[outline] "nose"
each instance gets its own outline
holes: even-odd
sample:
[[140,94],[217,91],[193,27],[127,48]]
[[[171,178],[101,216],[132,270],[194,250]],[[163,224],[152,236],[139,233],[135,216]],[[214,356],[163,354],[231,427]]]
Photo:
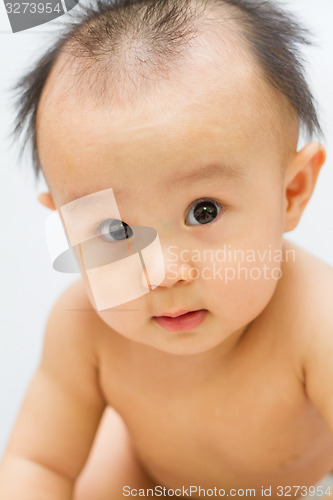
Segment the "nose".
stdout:
[[161,248],[159,253],[155,252],[154,253],[149,260],[145,260],[145,265],[146,267],[142,275],[142,282],[146,288],[150,285],[152,290],[158,287],[164,287],[168,288],[173,286],[178,283],[189,284],[193,279],[193,270],[190,261],[186,260],[182,260],[177,252],[170,250],[177,247],[166,247],[164,244]]
[[181,261],[178,256],[177,259],[171,260],[165,259],[165,279],[161,282],[159,286],[168,288],[173,286],[178,283],[188,284],[193,280],[191,276],[191,272],[192,268],[188,262]]

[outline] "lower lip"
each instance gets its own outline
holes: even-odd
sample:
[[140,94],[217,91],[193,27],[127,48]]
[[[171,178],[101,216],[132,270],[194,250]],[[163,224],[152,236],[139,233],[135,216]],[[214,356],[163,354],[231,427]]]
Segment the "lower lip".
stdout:
[[162,327],[167,330],[173,332],[187,331],[192,330],[198,327],[204,320],[206,316],[208,311],[203,309],[201,310],[190,312],[174,318],[166,316],[154,317],[155,321]]

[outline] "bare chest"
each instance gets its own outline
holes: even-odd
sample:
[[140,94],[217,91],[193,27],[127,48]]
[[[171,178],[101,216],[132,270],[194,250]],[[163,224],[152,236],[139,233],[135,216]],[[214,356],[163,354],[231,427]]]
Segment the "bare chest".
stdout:
[[301,480],[316,481],[328,471],[333,459],[333,440],[322,418],[308,400],[291,369],[277,355],[270,358],[249,357],[236,359],[234,364],[199,383],[190,381],[187,373],[182,379],[182,373],[168,373],[168,366],[162,363],[157,367],[137,361],[116,363],[117,369],[105,367],[102,373],[102,382],[105,393],[110,403],[122,416],[131,434],[133,442],[142,461],[157,482],[172,487],[193,484],[193,478],[202,486],[238,487],[245,484],[249,487],[259,487],[257,483],[270,485],[285,484]]

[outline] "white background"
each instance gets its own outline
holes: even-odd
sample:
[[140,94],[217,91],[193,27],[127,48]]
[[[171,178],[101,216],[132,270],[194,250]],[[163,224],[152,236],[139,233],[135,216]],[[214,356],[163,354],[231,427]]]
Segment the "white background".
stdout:
[[[18,148],[10,145],[8,137],[13,121],[14,113],[8,90],[20,75],[27,69],[45,48],[45,39],[51,31],[57,29],[57,21],[20,33],[12,34],[3,4],[0,0],[0,215],[1,219],[0,272],[0,456],[3,451],[28,384],[39,360],[46,319],[56,298],[69,283],[77,279],[78,275],[63,275],[52,270],[49,259],[44,234],[44,221],[49,211],[37,203],[37,195],[44,190],[43,184],[35,185],[29,156],[19,163],[17,154]],[[306,49],[305,53],[309,61],[308,70],[309,80],[318,103],[321,121],[326,137],[327,161],[320,175],[316,190],[297,229],[287,236],[333,266],[333,167],[332,163],[333,141],[333,33],[332,25],[333,13],[333,0],[286,0],[282,3],[295,13],[316,34],[318,47]]]

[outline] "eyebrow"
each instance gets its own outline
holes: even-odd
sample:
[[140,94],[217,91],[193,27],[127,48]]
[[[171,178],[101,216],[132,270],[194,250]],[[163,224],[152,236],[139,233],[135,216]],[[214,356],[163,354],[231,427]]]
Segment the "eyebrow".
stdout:
[[[186,184],[190,182],[201,181],[208,179],[213,179],[219,177],[223,177],[230,180],[237,179],[241,179],[246,180],[245,170],[239,165],[234,165],[217,162],[211,162],[213,163],[204,164],[187,171],[178,170],[171,176],[166,177],[163,181],[164,186],[168,189],[175,185]],[[86,193],[72,193],[64,204],[66,204],[93,193],[90,191]],[[118,189],[113,191],[117,197],[123,193],[123,189]]]
[[190,181],[195,181],[209,179],[219,177],[224,177],[228,179],[245,179],[246,178],[244,169],[239,165],[234,165],[223,163],[218,162],[214,162],[206,165],[204,163],[203,165],[184,172],[185,171],[177,171],[171,178],[169,175],[168,179],[165,179],[165,184],[169,186],[173,185],[175,183],[180,184],[184,184]]

